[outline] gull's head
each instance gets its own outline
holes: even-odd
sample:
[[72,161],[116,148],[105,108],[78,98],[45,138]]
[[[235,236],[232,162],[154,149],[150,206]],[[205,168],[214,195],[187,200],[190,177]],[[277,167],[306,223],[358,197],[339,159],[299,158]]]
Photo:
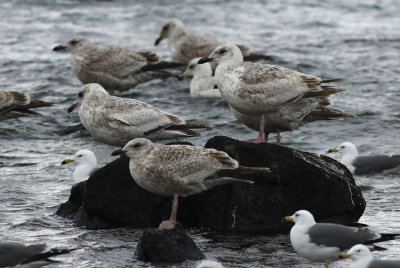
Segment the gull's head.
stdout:
[[145,138],[135,138],[127,143],[122,149],[114,151],[111,156],[121,155],[125,155],[129,158],[131,159],[136,158],[140,158],[145,155],[149,151],[154,148],[155,145],[149,140]]
[[74,103],[68,108],[68,113],[72,112],[75,109],[79,107],[84,102],[92,101],[97,103],[102,101],[108,96],[109,96],[108,92],[100,85],[96,83],[92,83],[84,85],[78,93]]
[[200,262],[196,267],[197,268],[224,268],[224,266],[220,263],[216,261],[208,260],[204,260]]
[[202,64],[198,64],[198,61],[201,59],[199,58],[193,58],[188,64],[185,71],[182,75],[184,78],[193,76],[204,77],[211,77],[212,75],[212,70],[211,65],[210,63]]
[[313,216],[309,211],[305,210],[300,210],[296,212],[291,216],[287,216],[282,219],[285,221],[291,221],[295,223],[295,224],[304,225],[311,225],[315,224],[315,221]]
[[86,48],[87,46],[91,46],[91,45],[90,41],[86,38],[82,36],[75,36],[65,44],[63,45],[59,45],[53,48],[53,51],[65,51],[73,53],[77,52],[83,48]]
[[328,153],[334,152],[338,152],[342,154],[343,155],[348,155],[357,156],[358,154],[357,148],[356,147],[353,143],[349,142],[345,142],[341,144],[338,147],[332,148],[328,150]]
[[349,258],[350,258],[354,261],[360,261],[358,260],[368,261],[373,259],[373,256],[367,246],[360,244],[358,244],[354,246],[346,253],[343,253],[338,257],[342,259]]
[[240,50],[236,45],[230,44],[222,44],[215,48],[213,52],[207,57],[201,58],[197,63],[202,64],[208,62],[217,62],[218,64],[227,63],[235,63],[242,62],[243,60],[243,56]]
[[94,153],[92,151],[88,150],[81,150],[77,152],[76,152],[73,157],[64,159],[61,164],[62,165],[70,163],[75,163],[78,165],[85,164],[89,164],[94,166],[95,168],[97,165],[97,160]]
[[176,18],[172,18],[168,20],[167,20],[162,27],[159,36],[156,40],[155,42],[155,46],[157,46],[163,39],[167,39],[176,33],[185,33],[185,30],[184,25],[182,21]]

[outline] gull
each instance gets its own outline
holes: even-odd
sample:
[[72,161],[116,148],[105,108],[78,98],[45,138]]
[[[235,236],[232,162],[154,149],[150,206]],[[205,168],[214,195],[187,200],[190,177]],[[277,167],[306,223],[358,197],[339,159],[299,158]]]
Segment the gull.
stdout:
[[58,261],[52,260],[48,258],[50,257],[65,254],[70,252],[72,250],[64,249],[56,249],[46,250],[46,244],[38,244],[26,246],[24,244],[15,242],[0,242],[0,267],[26,267],[24,268],[33,267],[41,267],[50,264],[58,263]]
[[32,108],[37,108],[41,107],[52,106],[53,103],[39,100],[33,99],[26,93],[15,91],[0,90],[0,121],[11,119],[23,116],[36,115],[41,115],[35,111],[29,110]]
[[65,44],[54,47],[52,51],[66,51],[71,53],[70,64],[74,74],[83,84],[94,83],[99,83],[105,88],[110,91],[117,90],[121,91],[130,89],[141,83],[158,78],[162,78],[178,75],[168,72],[158,70],[160,69],[178,67],[183,65],[176,63],[163,61],[158,55],[152,52],[135,52],[126,48],[102,48],[94,46],[88,39],[82,36],[76,36]]
[[178,204],[178,196],[186,196],[196,194],[210,189],[219,185],[236,182],[253,183],[253,181],[241,178],[236,178],[237,175],[261,172],[265,173],[269,172],[269,168],[261,167],[248,167],[242,166],[235,160],[226,153],[218,150],[186,145],[168,145],[154,144],[150,140],[143,138],[137,138],[127,143],[123,148],[112,153],[112,155],[119,155],[123,154],[130,158],[129,167],[131,175],[137,184],[148,191],[158,195],[167,196],[173,196],[173,204],[170,219],[161,223],[159,229],[175,229]]
[[[164,39],[168,39],[168,48],[173,61],[187,64],[192,59],[196,57],[203,57],[208,55],[219,45],[226,43],[225,41],[220,39],[209,36],[191,35],[186,34],[186,30],[182,21],[176,18],[172,18],[165,22],[158,37],[155,42],[155,47]],[[245,60],[267,60],[273,57],[256,53],[251,53],[249,47],[242,45],[238,45],[240,49],[245,57]]]
[[73,175],[73,179],[75,183],[78,183],[87,179],[97,170],[97,160],[95,155],[92,151],[88,150],[80,150],[74,154],[71,158],[66,158],[66,159],[62,161],[61,165],[64,165],[70,163],[76,163],[76,166]]
[[284,217],[284,221],[292,221],[296,224],[291,228],[290,235],[290,240],[293,247],[298,254],[311,261],[319,263],[325,263],[325,267],[328,268],[330,263],[339,260],[339,254],[357,244],[369,244],[393,239],[398,235],[392,234],[380,234],[365,228],[350,227],[339,224],[327,223],[316,223],[312,214],[305,210],[299,210],[292,215]]
[[[259,120],[259,137],[248,142],[259,143],[266,141],[269,132],[278,132],[296,129],[306,122],[317,120],[329,120],[354,116],[328,107],[329,103],[329,96],[345,90],[323,85],[326,83],[336,81],[341,79],[323,80],[315,76],[308,75],[280,66],[247,62],[243,62],[243,56],[238,47],[230,44],[219,45],[208,57],[201,58],[198,63],[214,62],[218,64],[215,74],[216,84],[222,96],[233,110],[239,113],[234,113],[238,119],[242,120],[240,114]],[[269,119],[271,126],[267,127]],[[276,141],[280,141],[280,135]],[[266,134],[265,129],[269,130]]]
[[367,246],[360,244],[353,246],[347,253],[343,253],[338,257],[343,259],[350,258],[354,261],[350,264],[349,268],[400,268],[400,261],[390,260],[380,260],[374,259],[368,247]]
[[216,261],[210,260],[204,260],[200,262],[196,267],[197,268],[224,268],[224,266],[220,263]]
[[182,75],[183,78],[189,77],[193,77],[190,84],[190,93],[192,97],[203,98],[220,98],[221,96],[218,90],[214,89],[215,81],[212,75],[212,68],[210,63],[202,64],[198,64],[199,58],[193,58],[188,64],[186,69]]
[[134,99],[112,96],[99,84],[92,83],[83,86],[77,95],[75,102],[67,109],[69,113],[80,106],[79,114],[80,120],[87,131],[97,140],[109,145],[122,147],[131,140],[138,137],[146,137],[153,140],[171,139],[181,137],[186,137],[199,136],[200,134],[192,130],[195,128],[210,128],[210,125],[193,122],[188,122],[177,116],[158,109],[146,103]]
[[383,172],[389,174],[394,174],[400,172],[400,155],[380,155],[360,156],[356,147],[353,143],[349,142],[344,142],[337,147],[329,149],[327,153],[338,152],[342,154],[340,162],[348,168],[352,174],[366,174],[370,173]]

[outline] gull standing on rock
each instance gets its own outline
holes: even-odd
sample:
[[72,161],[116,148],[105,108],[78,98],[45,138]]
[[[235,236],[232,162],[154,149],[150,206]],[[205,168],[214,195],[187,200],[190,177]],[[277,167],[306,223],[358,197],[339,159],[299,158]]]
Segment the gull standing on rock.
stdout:
[[220,98],[222,97],[218,90],[214,88],[215,84],[215,80],[212,74],[212,68],[210,63],[202,64],[198,64],[199,58],[193,58],[189,63],[186,69],[182,75],[183,79],[191,76],[193,77],[190,84],[190,93],[192,97],[203,98]]
[[188,122],[177,116],[160,110],[146,103],[134,99],[111,96],[101,85],[92,83],[83,86],[79,92],[75,101],[68,109],[68,113],[80,106],[79,114],[80,120],[87,131],[96,139],[109,145],[122,147],[131,140],[138,137],[145,137],[154,140],[171,139],[181,137],[188,137],[199,136],[200,134],[192,130],[196,128],[211,128],[211,125],[193,122]]
[[362,228],[350,227],[339,224],[327,223],[316,223],[312,214],[305,210],[301,210],[290,216],[283,217],[285,221],[291,221],[295,223],[290,232],[290,240],[293,247],[298,254],[311,261],[319,263],[325,263],[325,268],[328,268],[330,263],[339,260],[338,256],[344,251],[349,249],[356,244],[368,244],[395,239],[396,234],[380,234],[372,231],[366,228]]
[[17,91],[12,91],[0,90],[0,121],[16,118],[23,116],[35,115],[39,115],[41,114],[29,109],[33,108],[37,108],[41,107],[52,106],[54,103],[33,99],[26,93],[21,92]]
[[360,244],[353,246],[347,253],[343,253],[338,257],[343,259],[350,258],[354,261],[350,264],[349,268],[400,268],[400,261],[390,260],[378,260],[374,259],[368,247]]
[[261,172],[265,173],[269,172],[269,168],[261,167],[247,167],[239,165],[237,161],[233,159],[226,153],[218,150],[186,145],[168,145],[154,144],[150,140],[142,138],[138,138],[129,142],[120,150],[115,151],[112,155],[117,155],[124,154],[130,158],[129,167],[131,175],[137,184],[148,191],[163,196],[173,196],[173,204],[170,219],[161,223],[159,229],[175,229],[178,204],[178,196],[186,196],[196,194],[226,183],[240,182],[253,183],[253,181],[241,178],[236,178],[237,175]]
[[[208,55],[219,45],[226,43],[224,40],[218,39],[210,36],[190,35],[186,34],[185,28],[183,22],[176,18],[172,18],[165,22],[158,37],[155,42],[155,47],[164,39],[168,39],[168,48],[173,61],[187,64],[192,59],[198,57],[204,57]],[[268,60],[273,57],[256,53],[251,53],[249,47],[242,45],[238,45],[246,60]]]
[[389,174],[395,174],[400,172],[400,155],[379,155],[363,156],[359,156],[358,151],[356,147],[353,143],[349,142],[344,142],[336,148],[332,148],[328,150],[328,153],[337,152],[341,153],[342,155],[340,162],[348,168],[352,174],[366,174],[370,173],[383,172]]
[[335,81],[340,79],[323,80],[317,77],[303,74],[294,70],[279,66],[247,62],[243,62],[243,56],[237,45],[225,44],[217,47],[210,55],[199,60],[199,64],[210,62],[218,63],[215,75],[216,84],[221,94],[233,111],[238,120],[250,126],[254,126],[253,121],[259,120],[259,137],[248,142],[259,143],[266,141],[269,133],[274,132],[278,133],[277,141],[280,142],[280,132],[296,129],[307,122],[317,120],[330,120],[355,116],[327,107],[330,103],[329,96],[345,90],[323,85],[322,84]]
[[95,46],[86,38],[82,36],[76,36],[65,44],[54,47],[52,51],[66,51],[71,53],[71,57],[70,61],[72,70],[74,74],[83,84],[94,83],[99,83],[105,88],[110,91],[115,90],[127,90],[134,87],[139,84],[155,79],[178,75],[169,72],[161,71],[159,69],[180,67],[182,64],[164,61],[156,54],[152,52],[135,52],[126,48],[100,48]]
[[97,160],[95,155],[92,151],[88,150],[81,150],[77,152],[76,152],[73,157],[64,159],[60,165],[64,165],[70,163],[76,163],[76,166],[73,175],[73,179],[75,183],[78,183],[87,179],[97,170]]

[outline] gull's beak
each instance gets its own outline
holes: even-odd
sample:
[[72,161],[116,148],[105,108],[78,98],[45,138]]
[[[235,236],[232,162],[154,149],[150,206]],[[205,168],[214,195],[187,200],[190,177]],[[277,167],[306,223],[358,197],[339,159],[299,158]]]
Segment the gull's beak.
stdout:
[[336,149],[338,148],[332,148],[328,150],[328,153],[336,152],[340,152]]
[[67,112],[69,113],[73,111],[78,105],[77,103],[73,103],[68,109]]
[[111,153],[111,157],[112,156],[122,155],[126,153],[126,151],[121,150],[123,149],[119,149],[114,151]]
[[66,50],[67,47],[64,45],[59,45],[55,47],[54,46],[53,51],[59,51]]
[[187,78],[189,75],[187,70],[179,77],[183,78]]
[[70,158],[67,158],[61,162],[61,165],[63,165],[74,162],[74,160]]
[[293,218],[290,216],[284,216],[286,217],[282,218],[281,222],[286,222],[284,221],[289,222],[293,222]]
[[160,35],[155,41],[154,45],[157,46],[163,39],[162,35],[161,37]]
[[213,58],[208,57],[205,57],[201,58],[198,62],[198,64],[203,64],[207,62],[211,62],[215,59]]
[[351,254],[345,253],[341,253],[339,257],[339,259],[346,259],[351,257]]

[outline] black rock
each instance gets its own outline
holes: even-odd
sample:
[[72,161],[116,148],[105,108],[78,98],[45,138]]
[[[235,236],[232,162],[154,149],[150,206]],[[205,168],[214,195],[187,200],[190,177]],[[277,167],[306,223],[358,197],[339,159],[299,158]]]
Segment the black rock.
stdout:
[[156,229],[145,231],[139,241],[135,253],[136,258],[146,262],[165,263],[173,263],[182,262],[186,260],[199,260],[205,258],[204,254],[200,250],[193,241],[184,231],[181,225],[179,223],[174,230],[160,230]]
[[[351,174],[344,165],[328,157],[299,151],[274,144],[252,144],[231,139],[227,137],[214,137],[207,142],[206,147],[219,149],[226,152],[245,166],[266,166],[271,168],[271,172],[268,176],[257,174],[250,174],[245,177],[257,182],[251,185],[240,183],[219,186],[203,193],[179,199],[178,220],[185,228],[206,227],[215,229],[274,233],[279,232],[286,232],[291,228],[291,224],[283,224],[279,221],[283,216],[290,215],[300,209],[306,209],[313,213],[317,221],[348,223],[356,221],[360,218],[365,208],[365,201]],[[72,215],[75,224],[83,225],[89,228],[108,228],[128,226],[135,227],[156,228],[163,219],[169,219],[172,197],[161,197],[148,192],[137,185],[130,175],[127,158],[119,158],[100,169],[90,177],[87,182],[78,216]]]
[[71,187],[71,193],[69,198],[68,201],[60,205],[60,206],[56,212],[57,215],[68,218],[73,218],[75,214],[81,208],[83,195],[85,190],[86,185],[86,181],[83,181]]

